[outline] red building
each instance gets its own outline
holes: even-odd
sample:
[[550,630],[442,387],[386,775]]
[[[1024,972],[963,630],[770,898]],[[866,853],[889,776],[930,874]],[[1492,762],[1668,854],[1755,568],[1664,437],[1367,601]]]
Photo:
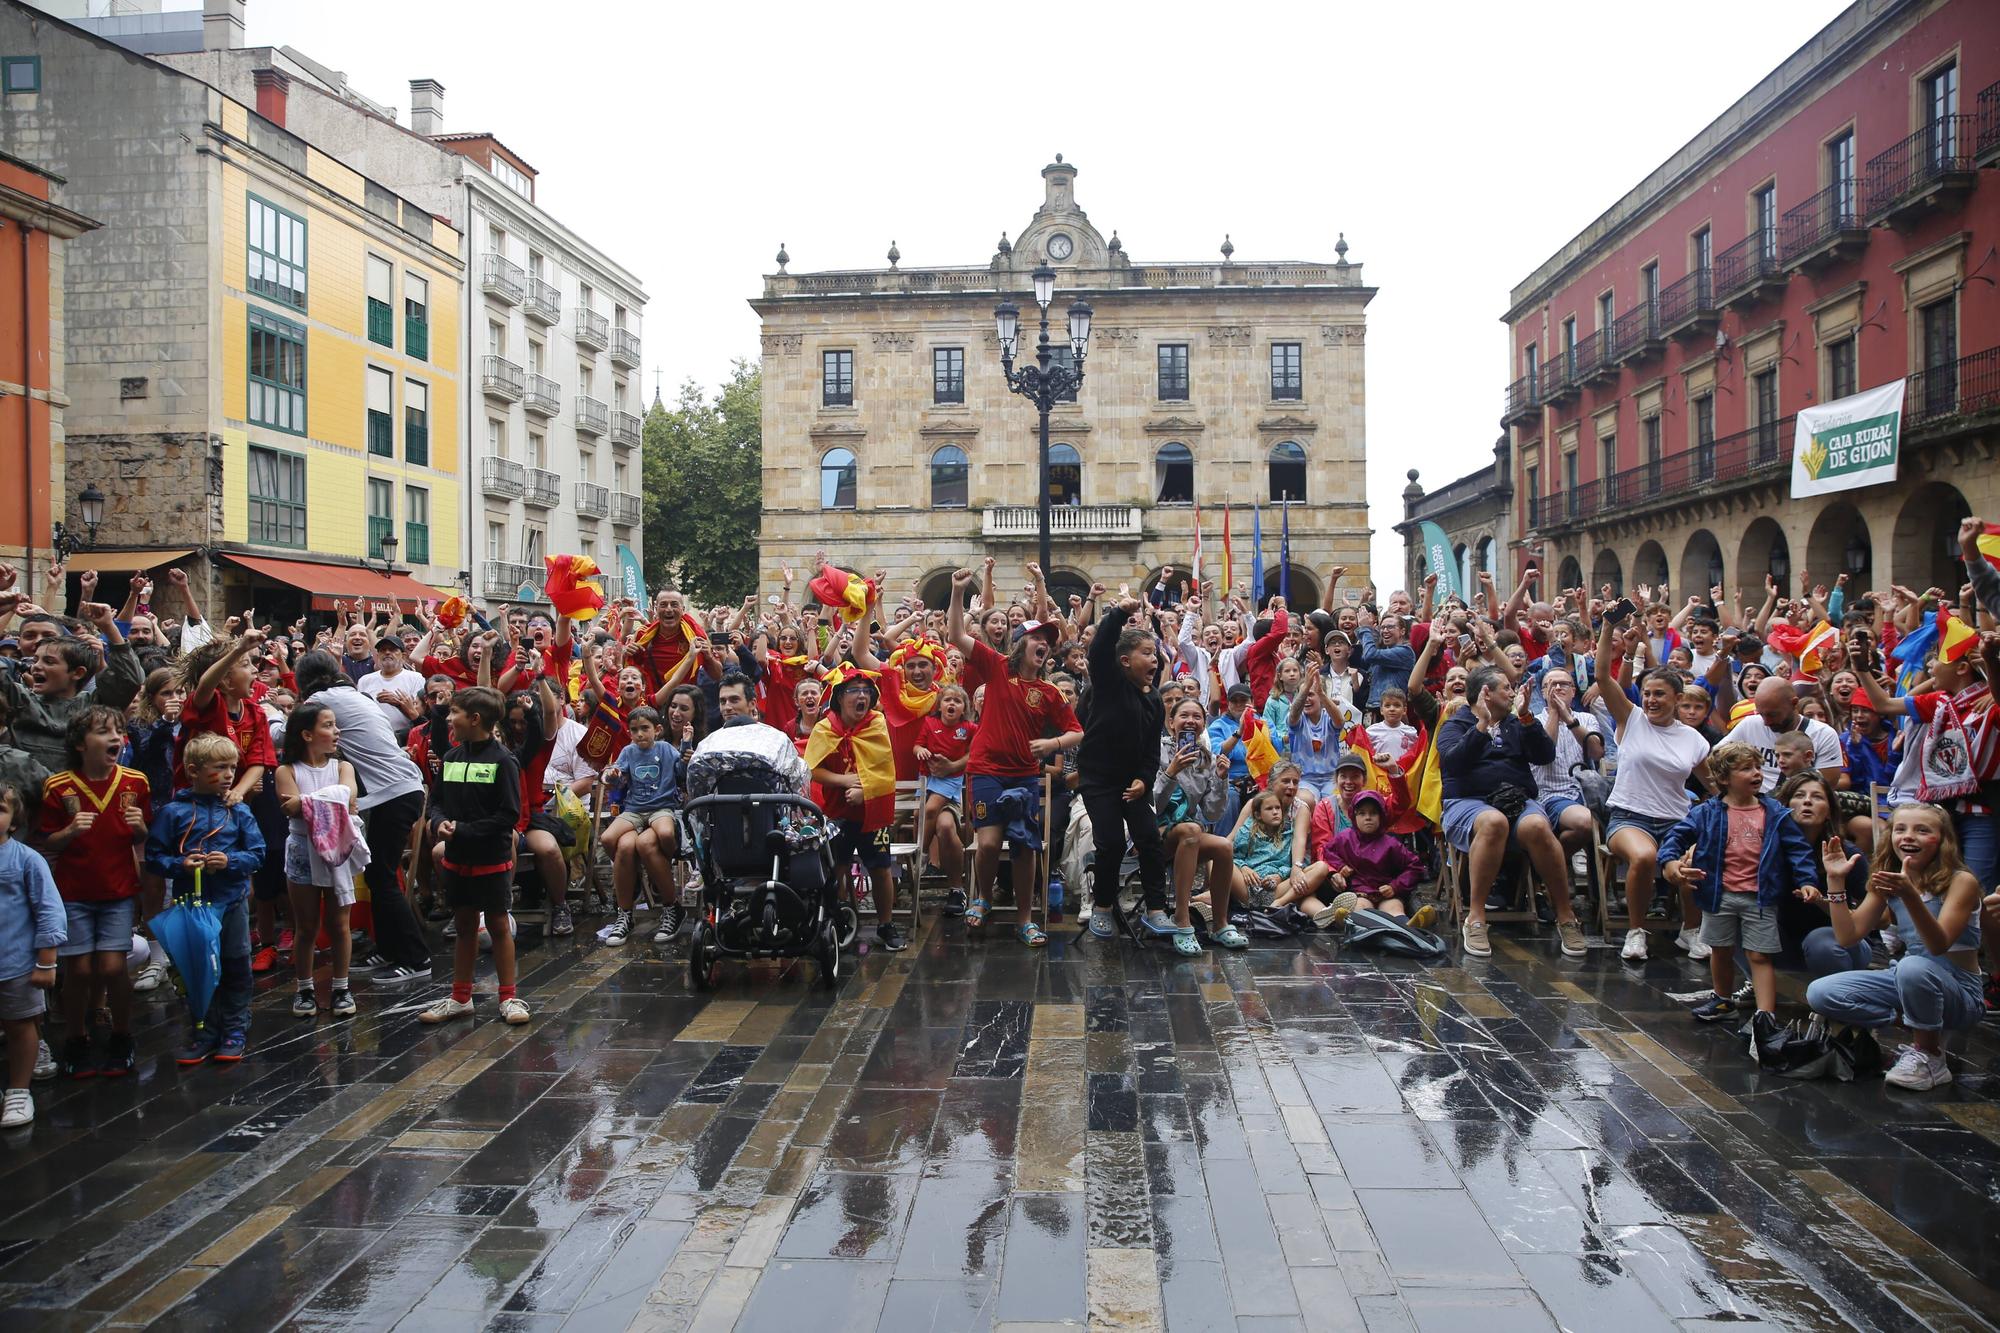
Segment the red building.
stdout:
[[[1803,573],[1827,585],[1843,570],[1861,587],[1956,585],[1954,525],[1968,511],[2000,517],[2000,250],[2000,5],[1988,0],[1862,0],[1843,13],[1514,289],[1508,314],[1513,361],[1503,420],[1511,435],[1517,532],[1540,549],[1562,586],[1672,584],[1677,597],[1719,584],[1761,593],[1767,571],[1788,587]],[[1794,501],[1790,475],[1796,412],[1908,376],[1897,480]]]
[[63,496],[62,428],[64,351],[61,331],[63,242],[100,224],[51,201],[52,189],[61,180],[25,161],[0,153],[0,496],[0,559],[18,567],[30,592],[40,592],[39,572],[50,564],[53,523],[66,517],[52,507],[51,496]]

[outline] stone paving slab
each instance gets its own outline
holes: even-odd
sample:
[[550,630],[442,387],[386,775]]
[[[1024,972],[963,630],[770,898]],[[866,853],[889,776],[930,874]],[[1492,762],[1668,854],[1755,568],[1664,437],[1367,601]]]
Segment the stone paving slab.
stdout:
[[1436,967],[1343,952],[1325,936],[1195,960],[1060,939],[1042,953],[932,917],[908,954],[865,953],[837,993],[819,990],[810,964],[729,966],[716,993],[692,994],[673,952],[576,939],[524,949],[522,989],[535,1020],[510,1030],[491,1011],[440,1032],[414,1020],[431,995],[360,992],[362,1014],[345,1024],[290,1019],[284,979],[266,980],[256,1003],[251,1057],[236,1069],[177,1069],[171,1004],[142,998],[139,1071],[131,1080],[39,1085],[37,1124],[0,1138],[0,1303],[6,1328],[817,1329],[1615,1329],[1619,1333],[1714,1327],[1981,1329],[2000,1321],[2000,1035],[1989,1025],[1955,1043],[1951,1087],[1916,1098],[1880,1085],[1798,1084],[1757,1072],[1729,1034],[1693,1024],[1669,994],[1701,987],[1695,967],[1671,957],[1627,967],[1606,949],[1571,963],[1535,932],[1500,932],[1494,958]]

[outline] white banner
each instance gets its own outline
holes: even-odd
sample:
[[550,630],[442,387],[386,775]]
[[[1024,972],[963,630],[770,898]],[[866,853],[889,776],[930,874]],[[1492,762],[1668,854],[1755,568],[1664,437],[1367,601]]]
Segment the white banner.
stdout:
[[1792,474],[1793,499],[1859,488],[1897,480],[1905,380],[1899,380],[1822,405],[1800,409],[1797,415]]

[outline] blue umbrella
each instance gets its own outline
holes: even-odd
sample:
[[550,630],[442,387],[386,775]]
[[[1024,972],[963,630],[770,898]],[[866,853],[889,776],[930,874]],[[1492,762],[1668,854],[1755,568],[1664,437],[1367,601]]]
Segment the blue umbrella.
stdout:
[[220,967],[220,914],[216,906],[200,897],[200,877],[197,872],[195,895],[171,904],[148,922],[155,939],[164,947],[183,980],[191,1010],[199,1024],[204,1017],[218,984]]

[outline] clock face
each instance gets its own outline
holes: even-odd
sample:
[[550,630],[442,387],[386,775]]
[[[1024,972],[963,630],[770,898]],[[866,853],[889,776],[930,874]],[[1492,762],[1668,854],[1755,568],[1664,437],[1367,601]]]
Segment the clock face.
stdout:
[[1048,253],[1051,258],[1057,260],[1066,260],[1072,255],[1074,247],[1072,238],[1062,232],[1052,235],[1048,243]]

